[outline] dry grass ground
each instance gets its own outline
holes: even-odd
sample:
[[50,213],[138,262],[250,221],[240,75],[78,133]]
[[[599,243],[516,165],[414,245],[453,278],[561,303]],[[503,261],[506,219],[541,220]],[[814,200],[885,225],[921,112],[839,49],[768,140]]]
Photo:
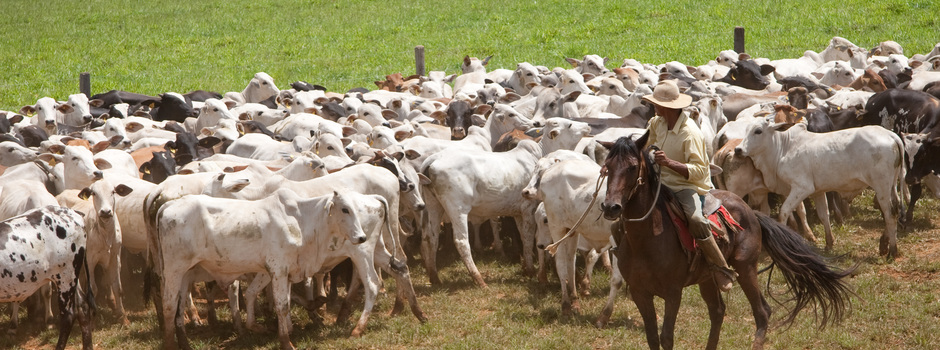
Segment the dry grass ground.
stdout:
[[[591,325],[605,303],[608,273],[598,267],[589,295],[582,299],[583,314],[565,318],[560,315],[559,284],[554,280],[545,286],[521,275],[516,252],[502,258],[491,251],[476,252],[475,258],[490,288],[485,291],[475,287],[450,245],[440,252],[442,286],[430,286],[419,261],[411,260],[410,265],[420,303],[430,318],[428,323],[420,324],[409,314],[389,316],[395,283],[387,278],[388,294],[382,297],[363,337],[348,339],[352,326],[332,324],[338,306],[328,306],[325,311],[325,325],[318,326],[311,322],[304,310],[295,306],[291,312],[295,327],[291,338],[299,348],[346,349],[528,349],[547,348],[570,349],[641,349],[646,347],[642,322],[627,295],[619,299],[610,325],[602,330]],[[913,225],[898,239],[902,256],[891,263],[877,256],[877,244],[883,224],[878,211],[871,208],[871,195],[867,194],[853,201],[854,214],[845,225],[837,228],[835,250],[828,254],[838,266],[845,267],[861,263],[851,282],[859,296],[853,300],[853,312],[839,324],[818,330],[812,312],[804,312],[792,327],[770,330],[768,349],[940,349],[940,292],[940,203],[934,199],[923,200],[918,207]],[[150,349],[161,347],[155,313],[141,304],[139,279],[127,281],[131,325],[119,326],[106,305],[100,309],[94,340],[98,349]],[[224,304],[219,311],[220,323],[215,326],[187,326],[194,347],[210,349],[276,348],[276,320],[270,314],[262,317],[269,333],[236,335]],[[704,347],[708,324],[706,311],[695,287],[686,288],[677,326],[676,347],[682,349]],[[737,349],[749,347],[754,325],[746,299],[739,288],[726,295],[727,309],[720,348]],[[26,349],[51,348],[57,334],[55,330],[24,328],[17,335],[0,337],[0,348]],[[785,286],[775,277],[769,286],[777,296],[785,295]],[[7,324],[9,313],[3,306],[0,324]],[[78,346],[80,338],[76,329],[71,339],[71,346]],[[784,313],[782,307],[771,302],[778,317]],[[205,304],[201,298],[197,304],[205,317]]]

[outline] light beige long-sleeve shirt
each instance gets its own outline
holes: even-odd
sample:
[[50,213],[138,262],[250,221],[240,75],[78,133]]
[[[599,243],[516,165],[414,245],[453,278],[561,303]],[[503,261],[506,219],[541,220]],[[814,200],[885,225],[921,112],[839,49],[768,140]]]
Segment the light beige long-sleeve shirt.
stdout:
[[687,166],[689,173],[688,179],[668,167],[662,167],[661,176],[661,182],[674,191],[679,191],[685,189],[692,189],[702,196],[714,187],[710,179],[709,158],[705,146],[703,134],[694,121],[689,118],[689,112],[683,111],[672,130],[669,130],[665,119],[658,115],[650,119],[648,127],[650,135],[646,145],[654,145],[660,148],[668,158],[683,163]]

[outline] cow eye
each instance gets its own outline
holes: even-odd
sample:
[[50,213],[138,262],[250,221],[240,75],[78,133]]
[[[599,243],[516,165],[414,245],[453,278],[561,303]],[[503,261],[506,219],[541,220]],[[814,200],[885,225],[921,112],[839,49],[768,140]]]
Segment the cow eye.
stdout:
[[555,108],[555,103],[550,103],[549,108]]
[[754,134],[762,134],[762,129],[756,129],[754,132]]
[[220,110],[218,108],[214,108],[213,110],[214,112],[218,112]]
[[7,150],[9,151],[8,152],[12,153],[12,152],[15,150],[11,148]]
[[328,146],[327,149],[330,150],[334,150],[334,147],[330,146]]
[[347,208],[343,208],[342,211],[345,214],[349,214],[349,212]]
[[266,82],[262,82],[262,85],[268,85],[268,82],[264,81]]

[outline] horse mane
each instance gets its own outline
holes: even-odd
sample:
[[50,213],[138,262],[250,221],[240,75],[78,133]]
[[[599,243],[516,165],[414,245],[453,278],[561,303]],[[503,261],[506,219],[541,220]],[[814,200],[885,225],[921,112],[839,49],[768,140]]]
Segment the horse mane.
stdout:
[[609,151],[607,158],[612,158],[625,157],[637,153],[642,160],[647,170],[645,176],[649,184],[657,184],[661,186],[659,203],[657,205],[658,209],[665,211],[667,203],[673,203],[677,208],[681,208],[681,206],[676,199],[674,191],[660,182],[660,173],[655,170],[653,161],[648,147],[642,150],[631,137],[620,137],[614,142]]

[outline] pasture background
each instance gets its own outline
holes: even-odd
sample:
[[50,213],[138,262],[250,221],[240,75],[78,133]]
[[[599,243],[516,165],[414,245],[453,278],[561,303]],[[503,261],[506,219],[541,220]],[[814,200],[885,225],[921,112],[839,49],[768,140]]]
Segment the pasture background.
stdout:
[[[283,89],[292,81],[303,80],[340,91],[359,86],[370,88],[387,73],[414,73],[414,46],[425,45],[427,69],[457,73],[462,56],[494,56],[488,68],[510,68],[523,61],[551,67],[568,65],[563,58],[594,54],[609,57],[608,68],[617,67],[625,57],[655,64],[675,60],[692,65],[704,64],[721,50],[732,48],[732,27],[746,26],[749,54],[773,59],[799,57],[805,49],[822,50],[833,36],[842,36],[867,49],[889,38],[902,44],[907,55],[929,52],[938,39],[940,5],[932,1],[842,2],[712,1],[705,7],[696,1],[461,1],[311,1],[236,0],[218,1],[37,1],[5,0],[0,3],[0,109],[15,110],[46,95],[62,100],[78,90],[78,74],[92,72],[92,93],[118,89],[150,94],[196,90],[241,91],[255,72],[268,72]],[[416,290],[430,321],[423,326],[408,314],[389,318],[390,297],[382,298],[363,338],[347,339],[351,326],[332,326],[333,307],[323,328],[313,327],[302,310],[295,308],[293,342],[300,348],[450,349],[533,348],[646,348],[639,314],[627,298],[619,298],[610,327],[600,330],[591,326],[606,296],[606,273],[598,269],[591,291],[594,295],[582,299],[583,315],[561,319],[557,276],[546,287],[520,275],[516,257],[502,258],[489,251],[474,254],[490,289],[485,291],[474,287],[461,263],[453,258],[452,244],[445,241],[439,262],[444,286],[430,287],[419,260],[410,263]],[[877,238],[884,226],[868,194],[852,203],[857,215],[836,231],[835,263],[843,267],[862,262],[852,282],[858,293],[853,312],[842,324],[817,332],[811,313],[803,313],[791,329],[773,329],[769,334],[769,348],[940,349],[940,238],[937,200],[927,199],[919,205],[912,227],[898,240],[902,258],[888,263],[877,256]],[[94,339],[99,349],[147,349],[161,346],[153,311],[141,307],[135,281],[127,281],[131,326],[117,326],[108,308],[103,306]],[[236,336],[223,309],[221,326],[189,328],[190,339],[199,348],[275,348],[276,334]],[[707,331],[707,315],[695,287],[687,288],[677,327],[677,348],[703,348]],[[728,306],[720,348],[748,348],[754,323],[740,288],[726,296]],[[56,332],[23,328],[17,336],[0,335],[0,348],[52,348]],[[0,324],[8,324],[8,310],[3,306]],[[775,279],[772,286],[779,294],[783,286]],[[72,347],[79,341],[77,328],[71,340]],[[785,312],[775,305],[777,317]],[[395,283],[387,280],[391,293]]]

